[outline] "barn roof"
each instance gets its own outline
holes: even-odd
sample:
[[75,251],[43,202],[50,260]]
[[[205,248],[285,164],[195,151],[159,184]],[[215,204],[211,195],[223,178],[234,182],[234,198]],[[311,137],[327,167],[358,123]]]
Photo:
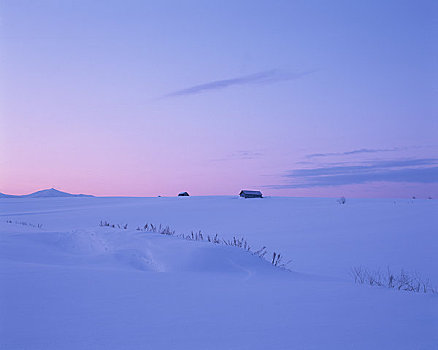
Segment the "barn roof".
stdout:
[[241,193],[247,194],[258,195],[262,195],[261,191],[246,190],[242,190]]

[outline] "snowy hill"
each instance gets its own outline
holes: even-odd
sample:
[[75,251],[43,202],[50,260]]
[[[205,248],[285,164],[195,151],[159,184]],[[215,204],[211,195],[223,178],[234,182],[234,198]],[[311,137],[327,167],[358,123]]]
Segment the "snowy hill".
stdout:
[[90,195],[80,194],[72,194],[65,192],[60,191],[53,188],[49,189],[38,191],[27,195],[21,196],[24,197],[34,198],[53,197],[94,197]]
[[[85,198],[72,200],[68,198],[1,200],[0,208],[0,348],[13,349],[219,349],[434,349],[438,343],[438,296],[433,294],[412,293],[355,284],[350,275],[352,266],[403,269],[416,272],[438,283],[436,255],[438,240],[436,235],[438,202],[433,200],[349,200],[342,206],[332,199],[286,198],[268,198],[261,200],[248,200],[231,197],[149,198]],[[205,236],[218,233],[225,241],[236,235],[245,237],[254,251],[266,245],[269,251],[267,261],[236,247],[184,239],[177,234],[189,234],[191,230],[202,230]],[[291,263],[292,272],[272,266],[269,260],[273,251],[281,252]],[[177,232],[172,237],[143,229],[146,222],[171,226]]]
[[37,198],[56,197],[93,197],[92,195],[78,194],[72,194],[65,192],[60,191],[53,188],[49,189],[47,189],[38,191],[30,194],[24,195],[8,195],[0,193],[0,198]]

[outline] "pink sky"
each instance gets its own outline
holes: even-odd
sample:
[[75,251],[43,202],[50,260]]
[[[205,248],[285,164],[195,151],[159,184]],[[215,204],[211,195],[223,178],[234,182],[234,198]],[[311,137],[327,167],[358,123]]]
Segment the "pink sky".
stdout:
[[[237,4],[192,4],[169,6],[157,3],[111,1],[105,4],[98,2],[32,2],[13,1],[1,3],[2,26],[1,30],[0,159],[0,193],[23,194],[50,187],[73,193],[139,196],[173,195],[185,189],[194,195],[237,194],[242,188],[261,189],[266,195],[377,197],[438,196],[438,140],[437,103],[433,91],[437,55],[436,34],[433,25],[434,2],[393,4],[376,2],[311,6],[305,3],[251,3],[251,12],[244,2]],[[299,169],[311,169],[304,177]]]

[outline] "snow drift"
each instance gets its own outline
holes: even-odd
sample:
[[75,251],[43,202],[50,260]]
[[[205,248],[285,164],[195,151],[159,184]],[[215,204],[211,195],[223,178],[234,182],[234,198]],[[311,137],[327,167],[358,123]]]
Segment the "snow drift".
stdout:
[[[433,279],[436,269],[436,201],[351,200],[341,206],[333,199],[268,198],[258,201],[239,200],[232,197],[176,198],[74,198],[0,200],[0,349],[137,349],[141,348],[186,349],[341,349],[395,348],[400,349],[433,348],[438,342],[437,295],[412,293],[355,285],[348,274],[355,265],[402,267],[415,270]],[[137,230],[138,226],[151,221],[169,225],[182,234],[195,229],[229,238],[237,234],[243,235],[256,248],[265,245],[293,259],[291,272],[273,267],[270,263],[238,248],[194,241]],[[126,230],[98,225],[100,220],[127,225]]]

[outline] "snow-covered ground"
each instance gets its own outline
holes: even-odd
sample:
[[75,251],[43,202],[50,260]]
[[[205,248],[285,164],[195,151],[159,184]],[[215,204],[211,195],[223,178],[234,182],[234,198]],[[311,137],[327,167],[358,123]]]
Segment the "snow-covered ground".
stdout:
[[[344,206],[332,199],[288,198],[242,199],[234,197],[134,198],[10,198],[0,199],[0,349],[355,349],[438,349],[438,295],[405,292],[354,284],[350,275],[351,268],[356,266],[385,269],[416,271],[438,286],[438,200],[370,200],[348,199]],[[244,236],[255,250],[263,246],[292,260],[290,272],[274,267],[269,263],[238,248],[184,240],[180,238],[135,230],[146,223],[168,225],[178,233],[188,233],[192,230],[223,237]],[[101,220],[129,227],[125,229],[98,226]]]

